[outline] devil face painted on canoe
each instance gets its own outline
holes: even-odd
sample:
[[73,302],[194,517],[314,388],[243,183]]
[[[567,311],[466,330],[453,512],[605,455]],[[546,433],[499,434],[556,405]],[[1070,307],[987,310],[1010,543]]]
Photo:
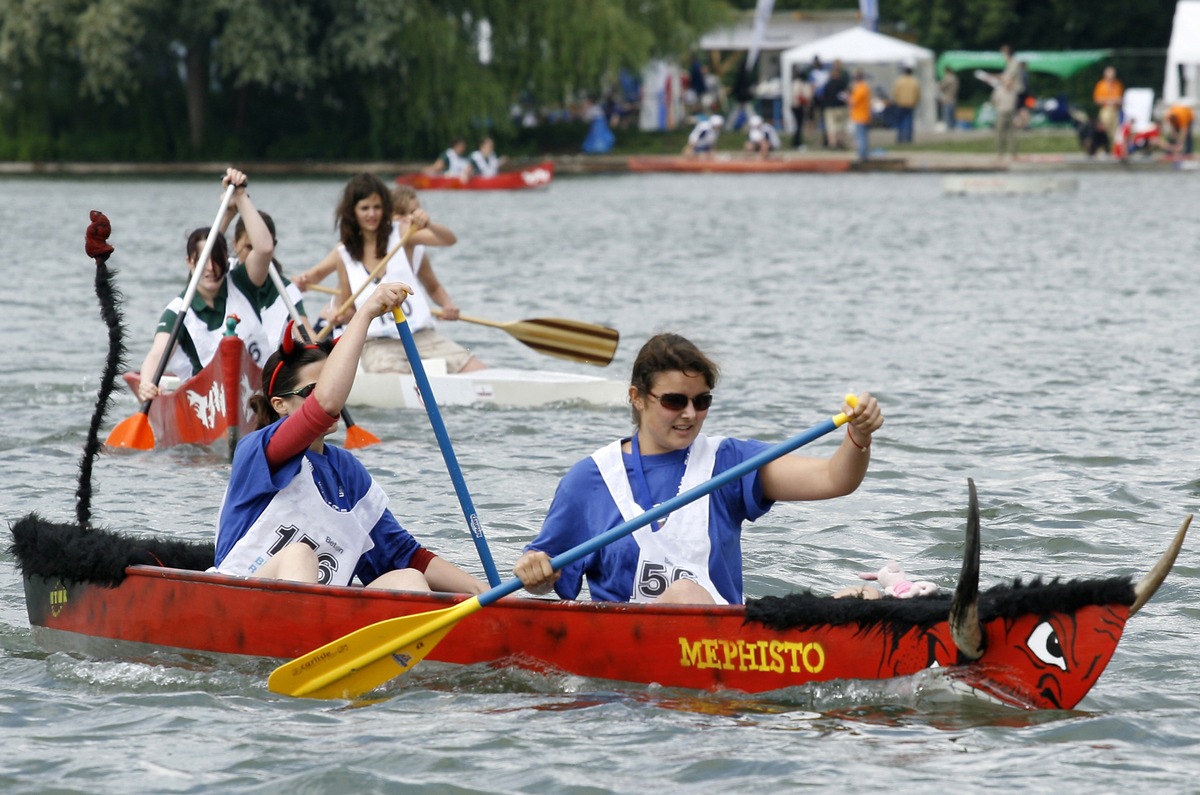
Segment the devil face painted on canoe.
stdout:
[[1094,684],[1110,660],[1129,614],[1128,607],[1110,604],[1088,606],[1071,613],[1055,613],[994,620],[986,625],[988,650],[981,665],[967,668],[955,673],[955,679],[980,694],[1009,705],[1043,709],[1060,709],[1078,703]]

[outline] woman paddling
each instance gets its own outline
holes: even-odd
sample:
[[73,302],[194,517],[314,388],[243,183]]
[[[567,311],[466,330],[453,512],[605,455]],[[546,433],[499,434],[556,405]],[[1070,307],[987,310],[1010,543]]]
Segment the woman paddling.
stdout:
[[632,436],[612,443],[575,465],[562,479],[541,530],[512,570],[532,594],[554,591],[563,599],[577,599],[586,575],[592,600],[713,604],[740,604],[743,600],[741,525],[765,514],[775,502],[825,499],[851,494],[861,483],[869,465],[872,435],[884,422],[877,401],[867,393],[860,396],[858,407],[843,407],[850,421],[839,449],[828,459],[786,455],[671,514],[666,520],[647,526],[553,573],[550,559],[703,482],[770,446],[760,441],[705,436],[701,432],[719,375],[718,367],[690,341],[676,334],[659,334],[645,343],[634,362],[629,393],[636,429]]
[[[404,310],[423,359],[441,358],[446,360],[447,372],[454,373],[482,369],[484,365],[465,348],[438,333],[433,320],[432,304],[436,302],[448,309],[446,319],[457,318],[457,309],[431,269],[425,268],[424,246],[451,246],[458,240],[453,232],[444,226],[430,222],[428,213],[416,206],[407,217],[395,218],[390,193],[378,177],[364,172],[351,179],[345,188],[337,212],[341,243],[322,260],[295,280],[302,290],[310,283],[317,283],[332,273],[338,272],[339,292],[338,301],[343,302],[365,285],[355,302],[360,307],[368,300],[374,287],[369,278],[382,260],[401,243],[412,224],[417,230],[407,238],[403,251],[397,251],[388,262],[382,280],[412,284],[416,288],[405,304]],[[363,355],[363,369],[368,372],[412,372],[394,323],[381,318],[371,326]],[[334,323],[344,322],[346,317],[336,317]]]
[[374,319],[400,306],[410,291],[406,284],[381,283],[349,324],[337,344],[307,345],[296,342],[289,330],[280,348],[268,359],[263,372],[263,393],[252,398],[260,429],[245,437],[236,447],[229,484],[218,520],[215,565],[219,573],[347,586],[355,575],[366,586],[405,590],[434,590],[477,594],[486,591],[487,584],[424,549],[397,521],[388,507],[388,497],[354,455],[324,441],[337,428],[338,418],[351,388],[368,327]]
[[[190,306],[183,307],[185,291],[171,301],[161,315],[151,347],[141,367],[142,378],[138,390],[139,398],[144,401],[157,397],[160,389],[149,376],[155,372],[163,356],[170,355],[166,371],[182,378],[190,377],[208,365],[216,353],[228,317],[235,314],[239,319],[235,332],[243,340],[252,359],[260,365],[273,348],[260,321],[263,286],[268,282],[268,268],[275,252],[272,237],[245,189],[247,178],[243,172],[229,168],[222,180],[222,186],[237,185],[232,200],[242,218],[246,219],[246,230],[253,249],[247,256],[245,262],[230,269],[227,244],[223,236],[217,234],[208,263],[197,263],[210,231],[208,227],[196,229],[188,237],[186,248],[187,265],[190,273],[198,266],[204,269]],[[186,312],[178,343],[168,355],[167,348],[177,316],[182,310]]]

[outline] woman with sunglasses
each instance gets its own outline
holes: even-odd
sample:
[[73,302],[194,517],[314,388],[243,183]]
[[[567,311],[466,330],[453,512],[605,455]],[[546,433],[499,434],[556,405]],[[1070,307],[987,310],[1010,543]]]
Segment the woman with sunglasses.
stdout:
[[179,312],[186,311],[182,329],[165,371],[181,378],[190,377],[208,365],[214,357],[225,330],[226,318],[232,315],[240,317],[235,332],[243,340],[256,363],[261,364],[271,347],[260,319],[264,288],[269,278],[268,269],[275,249],[272,236],[245,189],[247,178],[243,172],[230,167],[221,181],[224,189],[230,184],[238,186],[233,195],[231,205],[246,221],[246,234],[253,247],[245,261],[230,270],[227,243],[223,235],[217,234],[208,263],[198,263],[210,230],[207,226],[190,232],[186,246],[186,260],[190,275],[198,267],[204,269],[190,306],[183,307],[184,291],[171,301],[161,314],[151,348],[143,361],[138,392],[140,401],[150,400],[160,393],[152,377],[164,355]]
[[362,464],[351,453],[324,441],[338,427],[338,418],[351,389],[369,323],[401,305],[411,290],[405,283],[383,283],[350,321],[338,344],[304,345],[294,339],[290,325],[280,348],[268,358],[263,371],[263,393],[252,398],[259,429],[242,439],[235,450],[230,480],[218,519],[215,568],[219,573],[347,586],[355,575],[366,586],[400,590],[432,590],[478,594],[486,590],[487,584],[424,549],[397,521],[389,509],[387,496]]
[[857,408],[843,407],[850,420],[839,449],[828,459],[786,455],[651,524],[554,573],[550,559],[725,471],[770,446],[760,441],[705,436],[701,432],[719,375],[718,367],[690,341],[676,334],[659,334],[645,343],[634,362],[629,393],[635,427],[633,436],[613,442],[577,464],[562,479],[541,530],[512,570],[530,592],[543,595],[553,587],[561,599],[577,599],[586,575],[592,600],[710,604],[740,604],[743,600],[741,543],[741,523],[762,517],[775,502],[825,499],[850,494],[861,484],[868,467],[873,433],[884,423],[877,401],[864,392]]

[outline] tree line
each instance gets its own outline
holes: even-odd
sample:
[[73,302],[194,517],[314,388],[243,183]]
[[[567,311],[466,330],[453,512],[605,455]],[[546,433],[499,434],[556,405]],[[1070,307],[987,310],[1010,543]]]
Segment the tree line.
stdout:
[[615,84],[620,69],[638,70],[651,57],[675,57],[688,50],[703,32],[728,20],[732,8],[722,0],[170,0],[0,0],[0,159],[31,160],[343,159],[424,158],[444,147],[451,137],[511,132],[513,103],[556,104],[583,91],[597,92]]
[[[599,101],[604,91],[617,90],[621,69],[636,73],[654,56],[685,61],[701,35],[755,5],[754,0],[171,0],[0,0],[0,160],[317,160],[426,159],[457,135],[514,140],[520,133],[513,105],[554,106],[586,92]],[[1162,50],[1169,40],[1175,0],[882,0],[880,27],[934,49],[993,49],[1006,40],[1018,49],[1110,48]],[[1162,57],[1131,59],[1121,70],[1127,84],[1162,85]],[[776,0],[777,11],[857,7],[857,0]]]

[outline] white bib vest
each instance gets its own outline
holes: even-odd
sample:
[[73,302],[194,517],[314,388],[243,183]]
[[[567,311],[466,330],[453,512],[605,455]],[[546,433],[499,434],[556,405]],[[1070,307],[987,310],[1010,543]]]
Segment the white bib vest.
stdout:
[[[398,251],[389,261],[381,281],[388,282],[402,282],[412,287],[414,293],[408,296],[403,303],[402,308],[412,332],[434,327],[434,323],[429,301],[417,275],[424,257],[425,246],[419,245],[414,248],[413,257],[416,267],[409,263],[405,249]],[[343,244],[337,248],[346,268],[352,294],[370,280],[370,272],[361,262],[354,260]],[[388,313],[372,321],[368,331],[368,337],[399,338],[392,315]],[[400,243],[399,225],[394,224],[388,239],[387,251],[394,249]],[[356,307],[361,308],[375,289],[375,283],[369,283],[356,300]]]
[[[239,320],[236,327],[236,334],[245,344],[250,356],[260,367],[277,346],[272,346],[253,303],[239,290],[234,282],[227,277],[226,316],[236,315]],[[189,307],[184,319],[184,326],[194,346],[202,367],[213,360],[224,332],[224,325],[212,330]],[[169,361],[167,371],[183,378],[193,376],[191,361],[180,346],[176,345]],[[177,296],[168,304],[168,309],[178,314],[184,310],[182,297]]]
[[[650,526],[643,527],[632,534],[640,549],[630,601],[635,602],[652,602],[673,583],[684,577],[694,580],[711,594],[718,604],[729,604],[716,589],[709,576],[709,559],[711,548],[709,532],[709,495],[705,495],[670,514],[659,522],[660,528],[656,531]],[[591,455],[607,487],[624,520],[628,521],[644,513],[644,509],[636,502],[626,473],[620,439]],[[711,479],[717,450],[723,437],[709,437],[700,434],[689,449],[684,475],[679,486],[679,494]]]
[[314,481],[311,463],[304,457],[300,470],[290,483],[278,492],[264,511],[229,552],[217,570],[223,574],[252,576],[277,552],[289,543],[300,542],[309,545],[317,553],[319,564],[319,580],[320,584],[349,585],[360,556],[375,546],[369,534],[387,508],[388,498],[380,486],[373,481],[366,495],[348,512],[327,504]]

